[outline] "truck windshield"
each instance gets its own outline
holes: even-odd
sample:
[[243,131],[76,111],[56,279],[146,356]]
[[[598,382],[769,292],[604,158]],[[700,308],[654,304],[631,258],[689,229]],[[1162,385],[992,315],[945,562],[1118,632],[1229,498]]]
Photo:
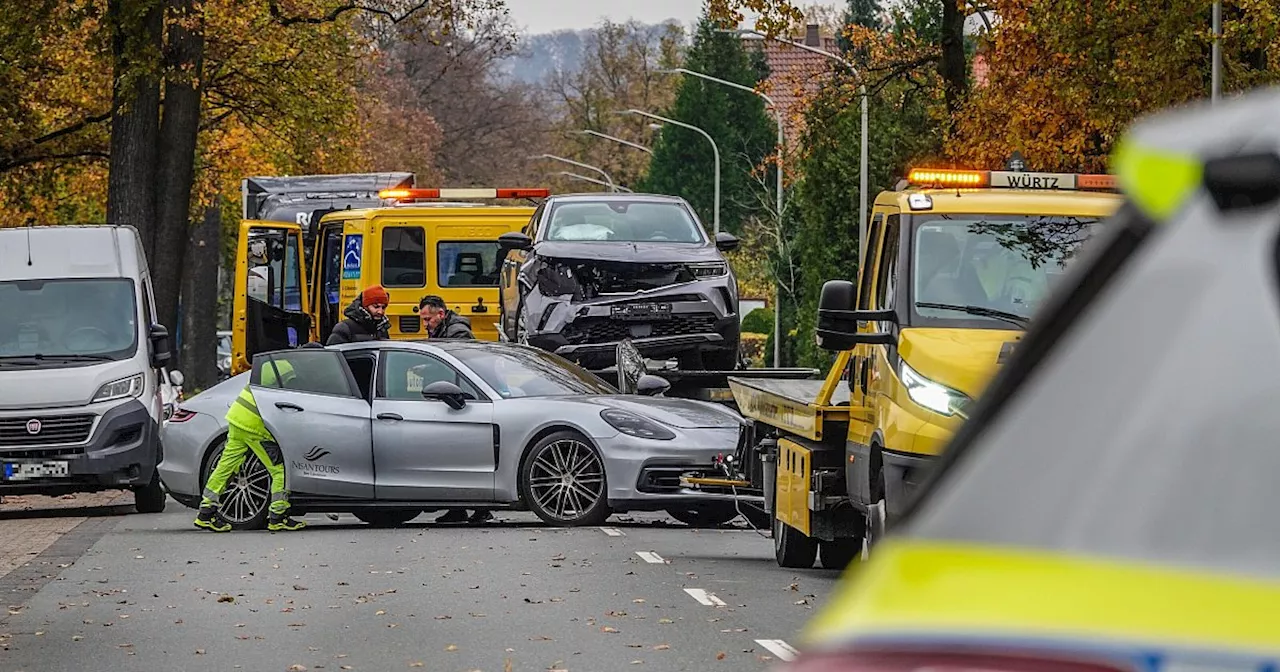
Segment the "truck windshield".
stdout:
[[566,202],[554,206],[547,230],[546,241],[574,241],[703,243],[705,239],[700,228],[683,205],[673,202],[654,202],[609,200],[597,202]]
[[1096,228],[1099,219],[1066,216],[964,215],[919,216],[916,220],[913,249],[913,300],[915,312],[930,322],[964,321],[975,322],[991,328],[1008,328],[1010,324],[1031,317]]
[[131,357],[137,349],[138,331],[134,284],[129,278],[107,279],[59,279],[8,281],[0,282],[0,339],[0,359],[7,360],[26,358],[77,360],[119,360]]

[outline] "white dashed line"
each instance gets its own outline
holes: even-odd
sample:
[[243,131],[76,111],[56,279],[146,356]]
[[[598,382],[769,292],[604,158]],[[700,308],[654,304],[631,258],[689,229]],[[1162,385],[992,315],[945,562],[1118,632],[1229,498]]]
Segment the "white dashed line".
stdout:
[[607,527],[601,527],[600,530],[607,535],[612,537],[616,537],[625,536],[625,533],[621,530],[617,528]]
[[754,641],[759,645],[768,650],[781,660],[787,662],[794,660],[798,654],[798,651],[782,640],[777,639],[773,640],[758,639]]
[[655,552],[647,551],[637,551],[634,553],[647,563],[654,564],[666,564],[667,561]]
[[707,592],[706,590],[693,588],[685,588],[684,591],[700,603],[706,606],[714,606],[718,607],[727,606],[725,602],[713,594]]

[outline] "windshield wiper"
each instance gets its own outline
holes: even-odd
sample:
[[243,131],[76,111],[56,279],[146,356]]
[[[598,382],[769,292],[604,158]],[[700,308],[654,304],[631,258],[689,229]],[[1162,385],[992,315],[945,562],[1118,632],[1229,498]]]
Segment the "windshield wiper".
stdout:
[[926,302],[916,302],[917,307],[933,309],[950,310],[1001,320],[1014,324],[1025,330],[1029,324],[1029,318],[1013,313],[979,306]]
[[0,356],[0,361],[21,361],[25,360],[38,361],[115,361],[110,357],[105,355],[85,354],[55,354],[47,355],[40,353],[16,355],[10,355]]

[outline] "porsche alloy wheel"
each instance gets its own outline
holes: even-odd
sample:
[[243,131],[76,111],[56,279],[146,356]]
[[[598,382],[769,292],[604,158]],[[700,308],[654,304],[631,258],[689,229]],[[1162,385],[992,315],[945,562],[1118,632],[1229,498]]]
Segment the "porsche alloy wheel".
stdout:
[[[252,451],[249,451],[239,470],[229,480],[221,495],[220,513],[236,529],[258,529],[265,526],[270,500],[270,476],[265,466]],[[226,444],[216,449],[209,459],[201,483],[207,483],[209,475],[216,465]]]
[[543,521],[554,526],[583,526],[601,524],[610,514],[606,494],[606,479],[603,462],[598,452],[585,438],[573,432],[564,431],[550,435],[538,442],[530,452],[521,471],[521,490],[530,509]]

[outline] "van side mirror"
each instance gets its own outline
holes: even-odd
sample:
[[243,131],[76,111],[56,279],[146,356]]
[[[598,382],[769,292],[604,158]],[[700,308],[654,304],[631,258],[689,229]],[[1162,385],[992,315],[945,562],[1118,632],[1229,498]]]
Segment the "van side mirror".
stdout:
[[509,232],[499,236],[498,240],[500,248],[506,252],[521,250],[528,250],[532,249],[533,245],[532,239],[527,235],[521,232]]
[[726,232],[721,232],[716,235],[716,246],[719,251],[724,252],[728,252],[738,249],[740,242],[736,236]]
[[149,329],[148,336],[151,346],[150,362],[152,367],[157,369],[165,367],[172,357],[168,328],[159,324],[152,324]]
[[666,379],[659,376],[648,374],[640,375],[640,377],[636,383],[636,393],[643,396],[658,396],[666,392],[670,387],[670,383]]
[[859,344],[882,345],[896,345],[897,337],[890,333],[859,332],[859,321],[887,321],[897,323],[896,313],[891,310],[856,310],[857,291],[854,283],[842,280],[833,280],[824,283],[820,296],[816,334],[819,347],[825,350],[834,351],[848,350]]
[[456,385],[446,381],[437,381],[427,385],[422,391],[422,398],[442,401],[454,410],[460,410],[465,406],[466,394]]

